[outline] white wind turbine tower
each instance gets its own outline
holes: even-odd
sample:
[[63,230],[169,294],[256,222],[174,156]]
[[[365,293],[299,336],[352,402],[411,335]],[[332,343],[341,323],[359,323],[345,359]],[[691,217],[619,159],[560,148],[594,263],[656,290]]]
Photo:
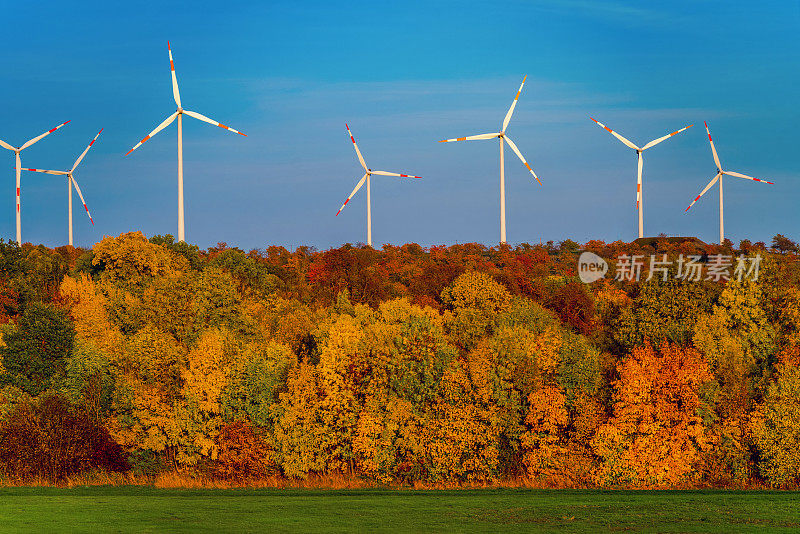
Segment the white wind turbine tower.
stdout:
[[526,76],[524,76],[523,80],[515,97],[504,119],[500,132],[483,134],[443,140],[438,142],[450,142],[470,140],[481,140],[499,138],[500,154],[500,243],[506,243],[505,189],[504,166],[504,140],[509,145],[540,185],[542,184],[515,144],[505,133],[520,95],[525,82]]
[[185,241],[184,210],[183,179],[182,123],[182,117],[184,114],[235,133],[245,136],[247,135],[209,118],[199,113],[183,109],[181,103],[171,49],[168,41],[168,47],[170,62],[172,81],[173,95],[177,108],[176,112],[169,116],[160,124],[129,151],[126,156],[160,131],[170,124],[177,118],[178,140],[178,240],[181,242]]
[[24,168],[22,170],[55,175],[67,176],[68,200],[68,237],[69,245],[73,247],[73,223],[72,200],[72,186],[74,185],[88,216],[93,226],[94,223],[77,181],[74,180],[73,173],[86,155],[103,130],[102,128],[74,163],[70,170],[66,171],[51,170],[47,170],[31,168]]
[[719,181],[719,207],[720,211],[719,216],[720,225],[719,229],[720,245],[724,244],[724,220],[723,197],[723,175],[729,175],[767,184],[774,185],[774,183],[744,175],[737,172],[722,170],[721,164],[707,125],[704,121],[717,170],[717,174],[715,176],[685,210],[687,211],[713,186],[715,182]]
[[373,170],[367,167],[364,159],[347,124],[345,125],[352,142],[359,161],[366,173],[357,184],[354,189],[337,212],[336,217],[340,213],[355,194],[363,185],[366,181],[367,187],[367,245],[372,246],[371,217],[371,175],[377,175],[398,177],[411,178],[422,178],[417,176],[380,171]]
[[624,137],[596,120],[590,117],[595,122],[621,141],[623,144],[636,151],[638,160],[637,187],[638,228],[638,234],[639,238],[643,238],[643,202],[642,181],[643,159],[642,152],[647,149],[693,126],[693,124],[659,138],[651,141],[640,148]]
[[71,121],[69,120],[36,137],[29,140],[19,147],[14,147],[5,142],[0,139],[0,146],[15,153],[16,185],[16,238],[18,245],[22,245],[21,234],[21,165],[20,152],[34,144],[46,136],[62,127]]

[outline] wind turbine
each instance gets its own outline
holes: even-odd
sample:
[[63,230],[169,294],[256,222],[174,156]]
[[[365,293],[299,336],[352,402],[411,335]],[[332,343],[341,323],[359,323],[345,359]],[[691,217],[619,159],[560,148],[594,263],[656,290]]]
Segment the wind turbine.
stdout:
[[68,233],[69,245],[73,247],[73,224],[72,201],[72,186],[74,186],[80,198],[84,208],[92,224],[94,223],[77,181],[74,180],[73,173],[86,155],[103,130],[102,128],[74,163],[70,170],[66,171],[51,170],[47,170],[31,168],[26,168],[22,170],[55,175],[67,176],[68,200]]
[[767,184],[774,185],[774,183],[768,181],[755,178],[731,171],[726,171],[722,170],[721,164],[707,125],[704,121],[717,170],[717,174],[715,176],[685,210],[687,211],[713,186],[715,182],[719,181],[719,208],[720,226],[719,230],[720,234],[720,245],[724,244],[724,220],[723,197],[723,175],[729,175]]
[[160,124],[129,151],[126,156],[132,152],[153,136],[170,124],[177,118],[178,140],[178,240],[181,242],[185,241],[184,212],[183,177],[182,123],[182,117],[184,114],[235,133],[245,136],[247,135],[209,118],[199,113],[183,109],[181,103],[171,49],[168,41],[168,47],[172,80],[173,95],[177,108],[176,112],[169,116]]
[[14,147],[5,142],[0,139],[0,146],[15,153],[16,185],[16,238],[18,245],[22,245],[21,234],[21,201],[20,197],[21,193],[21,165],[20,152],[34,144],[51,133],[57,130],[70,122],[69,120],[52,129],[36,137],[29,140],[19,147]]
[[500,132],[483,134],[443,140],[438,142],[450,142],[470,140],[481,140],[499,138],[500,152],[500,243],[506,243],[505,189],[504,168],[504,140],[508,144],[541,186],[540,181],[515,144],[505,133],[520,95],[525,82],[526,76],[524,76],[523,80],[515,97],[504,119]]
[[651,141],[640,148],[624,137],[598,121],[590,117],[595,122],[606,130],[628,147],[636,151],[638,160],[637,189],[638,231],[639,238],[643,238],[643,204],[642,181],[643,159],[642,152],[647,149],[652,147],[665,140],[693,126],[693,124],[659,138]]
[[371,175],[377,175],[410,178],[422,178],[418,176],[373,170],[367,167],[364,159],[347,124],[345,125],[354,147],[356,154],[361,165],[366,172],[365,174],[357,184],[354,189],[337,212],[336,217],[341,212],[350,200],[366,181],[367,187],[367,244],[372,247],[371,216]]

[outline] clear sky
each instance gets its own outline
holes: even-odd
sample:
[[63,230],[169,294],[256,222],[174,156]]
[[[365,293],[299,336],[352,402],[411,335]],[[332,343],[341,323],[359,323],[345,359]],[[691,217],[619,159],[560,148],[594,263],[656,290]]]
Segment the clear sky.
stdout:
[[[73,122],[22,153],[22,166],[67,169],[101,127],[106,129],[75,175],[96,221],[92,228],[75,197],[75,244],[89,247],[104,236],[139,229],[147,235],[176,233],[177,192],[176,129],[174,123],[127,157],[122,155],[174,110],[166,42],[171,41],[184,108],[200,112],[249,135],[242,137],[189,118],[183,121],[187,240],[205,247],[221,241],[248,249],[270,245],[327,247],[366,240],[366,189],[361,190],[338,217],[333,217],[362,174],[344,125],[349,123],[370,168],[424,176],[423,180],[372,178],[373,243],[451,244],[457,242],[497,243],[499,236],[499,154],[496,140],[440,144],[439,139],[497,131],[524,74],[529,76],[508,131],[541,179],[540,187],[508,148],[506,154],[507,225],[509,243],[572,240],[636,238],[636,155],[588,119],[591,115],[639,145],[694,122],[694,127],[644,153],[645,234],[694,235],[711,243],[718,235],[718,192],[713,188],[687,214],[683,211],[716,172],[702,122],[708,121],[724,168],[776,182],[775,187],[734,178],[725,178],[726,235],[732,239],[768,240],[778,232],[800,240],[800,160],[799,156],[800,1],[738,1],[598,2],[591,0],[508,1],[176,2],[133,3],[44,1],[8,3],[3,9],[0,138],[16,146],[67,119]],[[60,177],[23,172],[23,240],[55,246],[66,243],[66,182]],[[6,182],[0,185],[0,236],[14,238],[14,154],[4,150]]]

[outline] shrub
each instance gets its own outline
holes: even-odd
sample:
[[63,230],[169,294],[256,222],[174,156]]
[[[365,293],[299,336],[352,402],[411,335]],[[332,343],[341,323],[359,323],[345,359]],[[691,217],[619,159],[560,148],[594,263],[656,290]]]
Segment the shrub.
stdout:
[[270,457],[271,449],[254,427],[244,421],[237,421],[221,427],[217,440],[218,454],[217,458],[213,465],[213,471],[222,478],[236,480],[255,479],[277,473],[277,467]]
[[107,430],[82,409],[72,405],[63,397],[53,394],[46,394],[36,402],[24,402],[17,406],[8,419],[0,428],[0,466],[7,476],[22,479],[38,477],[55,481],[91,468],[99,468],[111,471],[124,471],[130,469],[121,447],[111,438]]

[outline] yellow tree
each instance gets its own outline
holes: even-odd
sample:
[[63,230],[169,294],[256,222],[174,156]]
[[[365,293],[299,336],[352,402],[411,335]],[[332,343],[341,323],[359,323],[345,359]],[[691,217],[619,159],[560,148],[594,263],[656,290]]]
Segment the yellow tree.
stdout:
[[449,286],[442,291],[441,298],[447,309],[445,317],[447,329],[455,343],[466,351],[471,350],[482,338],[491,335],[497,324],[499,317],[510,309],[513,297],[503,285],[493,280],[491,276],[485,273],[476,271],[470,271],[461,275]]
[[442,318],[434,309],[412,305],[404,298],[381,303],[374,323],[366,329],[364,349],[368,373],[362,382],[362,390],[366,400],[360,413],[353,443],[356,465],[361,473],[382,480],[426,480],[432,477],[427,452],[428,448],[424,428],[438,403],[439,389],[444,373],[456,355],[456,350],[446,340]]
[[179,398],[182,385],[181,373],[185,366],[186,350],[171,336],[151,326],[147,326],[127,339],[124,348],[124,359],[120,364],[114,403],[115,416],[111,426],[112,436],[130,450],[138,449],[155,453],[162,453],[177,466],[177,459],[181,442],[181,428],[175,416],[175,405]]
[[800,351],[796,345],[784,350],[777,366],[776,378],[769,386],[763,401],[752,415],[751,426],[755,444],[760,456],[759,470],[774,487],[796,487],[800,480]]
[[354,456],[352,450],[352,438],[357,425],[357,415],[360,410],[360,382],[365,372],[365,354],[363,350],[363,328],[371,315],[366,308],[358,306],[360,313],[357,318],[344,313],[333,318],[322,339],[319,362],[315,367],[303,362],[297,370],[291,373],[287,385],[288,391],[281,394],[280,414],[276,422],[275,433],[276,446],[282,458],[282,464],[287,475],[304,477],[311,472],[352,472],[354,465]]
[[230,364],[234,361],[238,349],[236,341],[227,330],[212,329],[202,332],[196,345],[188,354],[187,365],[182,374],[182,386],[180,396],[180,402],[176,402],[176,419],[181,428],[181,434],[179,438],[180,447],[177,458],[180,464],[195,464],[202,456],[216,459],[218,448],[216,438],[223,423],[220,399],[223,391],[229,383]]
[[498,422],[496,405],[475,402],[475,393],[470,382],[466,363],[459,359],[454,359],[442,377],[436,401],[426,418],[423,435],[430,477],[434,480],[450,480],[483,481],[495,479],[499,473],[499,461],[498,438],[502,430]]
[[748,422],[755,400],[763,394],[771,371],[771,362],[775,348],[775,329],[764,309],[765,298],[759,286],[751,281],[734,281],[727,284],[711,314],[700,318],[695,330],[694,345],[703,352],[717,383],[714,392],[716,397],[715,412],[718,417],[714,430],[716,445],[709,457],[709,475],[717,479],[722,472],[739,481],[746,480],[751,476],[753,463],[751,458],[752,440]]

